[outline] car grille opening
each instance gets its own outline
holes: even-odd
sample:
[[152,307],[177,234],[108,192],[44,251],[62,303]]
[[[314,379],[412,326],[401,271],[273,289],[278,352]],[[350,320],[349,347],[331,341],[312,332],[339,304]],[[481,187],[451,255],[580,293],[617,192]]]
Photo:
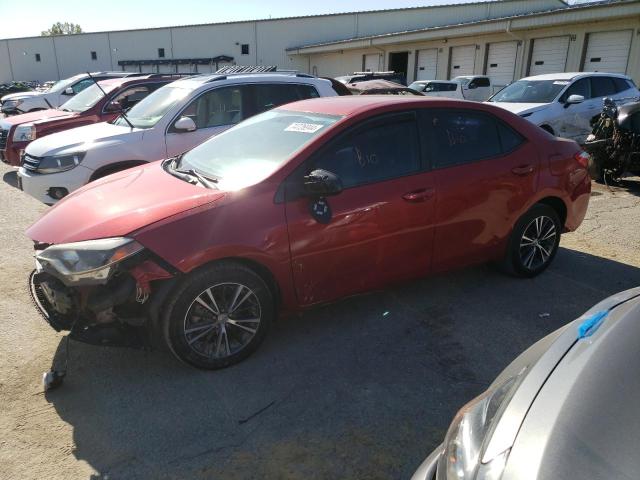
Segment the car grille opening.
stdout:
[[0,150],[5,150],[7,142],[8,134],[8,130],[0,129]]
[[38,169],[41,162],[42,158],[29,155],[25,153],[22,160],[22,166],[26,169],[31,171],[35,171]]

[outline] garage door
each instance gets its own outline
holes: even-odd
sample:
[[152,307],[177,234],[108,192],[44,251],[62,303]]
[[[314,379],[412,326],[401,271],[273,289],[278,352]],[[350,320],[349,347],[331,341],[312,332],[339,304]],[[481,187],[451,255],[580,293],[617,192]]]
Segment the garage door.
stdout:
[[363,63],[364,71],[371,72],[375,72],[380,70],[379,63],[380,55],[376,53],[377,54],[367,54],[363,56]]
[[626,73],[632,36],[632,30],[626,30],[622,31],[602,32],[588,34],[587,41],[587,48],[584,62],[583,71],[595,71],[619,73]]
[[432,80],[436,78],[437,70],[437,63],[438,51],[435,49],[424,49],[418,51],[417,60],[416,80]]
[[509,41],[511,42],[490,43],[488,49],[487,64],[486,73],[491,79],[494,87],[502,87],[512,82],[514,78],[517,50],[517,41]]
[[462,75],[471,75],[474,73],[475,61],[475,56],[476,50],[475,45],[454,47],[451,50],[451,58],[449,78],[453,78]]
[[529,75],[536,75],[550,73],[559,73],[565,71],[569,41],[569,36],[555,37],[536,39],[533,42],[533,46],[529,71]]

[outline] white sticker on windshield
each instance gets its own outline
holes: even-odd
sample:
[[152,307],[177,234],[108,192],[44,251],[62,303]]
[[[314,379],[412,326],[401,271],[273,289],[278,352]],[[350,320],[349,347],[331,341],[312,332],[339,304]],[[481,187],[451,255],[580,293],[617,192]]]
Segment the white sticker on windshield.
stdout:
[[315,133],[324,126],[322,124],[304,123],[297,122],[289,125],[285,130],[286,131],[306,133]]
[[571,82],[567,81],[554,81],[553,84],[558,85],[567,85]]

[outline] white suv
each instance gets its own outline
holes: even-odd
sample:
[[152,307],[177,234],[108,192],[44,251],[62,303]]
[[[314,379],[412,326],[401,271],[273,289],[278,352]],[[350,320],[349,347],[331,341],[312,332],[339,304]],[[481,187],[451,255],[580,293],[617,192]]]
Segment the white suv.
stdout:
[[602,111],[604,97],[609,97],[617,100],[638,98],[640,93],[630,77],[620,74],[590,72],[586,73],[565,73],[538,75],[521,79],[509,85],[491,97],[489,101],[516,114],[541,127],[554,135],[569,138],[582,144],[591,130],[590,121]]
[[10,115],[13,114],[18,114],[40,110],[56,108],[66,102],[72,97],[86,88],[92,85],[97,81],[113,78],[130,76],[132,74],[125,72],[96,72],[91,74],[91,78],[87,73],[77,75],[54,83],[50,88],[45,91],[31,91],[14,93],[3,96],[0,100],[2,113]]
[[336,96],[330,81],[294,72],[273,73],[217,74],[196,76],[176,81],[159,89],[135,105],[129,112],[110,123],[101,123],[75,128],[38,139],[28,145],[18,174],[20,186],[25,192],[47,204],[51,204],[91,181],[127,168],[181,154],[249,117],[277,106],[299,100],[323,96]]

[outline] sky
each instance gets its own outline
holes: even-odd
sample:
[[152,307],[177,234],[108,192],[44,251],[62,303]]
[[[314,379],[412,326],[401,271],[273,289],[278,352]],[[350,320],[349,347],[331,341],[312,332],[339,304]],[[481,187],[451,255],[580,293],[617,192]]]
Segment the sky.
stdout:
[[[324,0],[317,2],[301,0],[128,0],[111,0],[107,2],[94,0],[0,0],[0,38],[10,38],[40,35],[41,31],[48,29],[55,22],[71,22],[79,24],[85,32],[129,29],[256,19],[353,11],[409,7],[456,3],[466,3],[479,0]],[[570,0],[570,3],[582,3],[589,0]],[[101,11],[97,6],[104,6]]]

